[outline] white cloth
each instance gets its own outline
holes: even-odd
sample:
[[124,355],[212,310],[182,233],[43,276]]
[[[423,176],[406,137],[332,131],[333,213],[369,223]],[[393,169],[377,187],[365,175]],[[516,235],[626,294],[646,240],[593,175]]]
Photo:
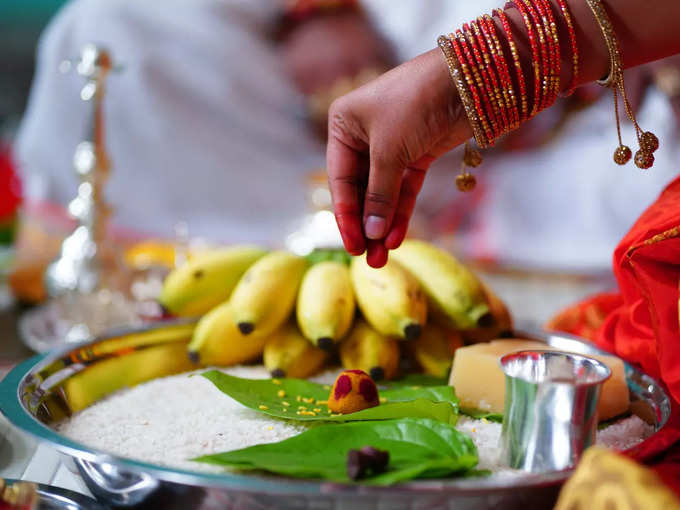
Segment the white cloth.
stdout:
[[[663,146],[655,153],[656,161],[651,170],[640,170],[632,162],[622,167],[613,162],[613,152],[618,145],[611,94],[605,94],[600,102],[568,122],[558,140],[531,152],[504,158],[500,153],[491,164],[485,179],[489,184],[489,192],[480,205],[481,214],[479,235],[485,239],[489,253],[500,253],[505,261],[535,267],[598,271],[610,267],[615,247],[640,215],[656,198],[661,191],[680,171],[675,129],[676,121],[666,98],[660,92],[652,91],[638,117],[641,127],[655,131]],[[623,125],[623,139],[635,152],[637,148],[632,125],[628,122]]]
[[[302,116],[304,101],[285,78],[274,48],[265,38],[265,28],[281,5],[276,0],[72,0],[53,21],[40,42],[37,71],[28,109],[17,139],[17,156],[28,182],[29,195],[65,202],[75,194],[76,179],[71,170],[72,153],[84,130],[85,106],[77,97],[82,81],[78,76],[58,74],[59,61],[75,57],[86,42],[103,43],[125,67],[124,72],[110,77],[106,101],[106,135],[113,168],[106,192],[115,210],[114,222],[156,235],[171,235],[174,224],[186,220],[191,234],[221,240],[281,243],[292,222],[307,211],[304,175],[324,164],[324,149],[310,133]],[[518,264],[563,268],[606,268],[616,242],[675,172],[669,133],[673,125],[662,98],[654,97],[641,117],[644,126],[657,127],[665,144],[652,171],[644,173],[632,167],[618,168],[610,161],[616,139],[611,105],[608,101],[574,119],[558,142],[535,152],[501,159],[485,171],[491,190],[479,207],[483,226],[464,243],[469,254],[490,253]],[[497,5],[498,1],[454,2],[450,0],[365,0],[365,7],[404,60],[435,46],[436,36]],[[443,158],[426,181],[422,202],[430,206],[454,196],[453,175],[458,171],[456,157]]]

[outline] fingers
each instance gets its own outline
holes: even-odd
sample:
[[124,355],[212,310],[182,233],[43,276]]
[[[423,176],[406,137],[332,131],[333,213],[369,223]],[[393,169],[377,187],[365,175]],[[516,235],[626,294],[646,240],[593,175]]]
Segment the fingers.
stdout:
[[401,184],[401,188],[398,205],[388,234],[384,243],[386,249],[391,250],[398,248],[404,240],[407,232],[410,219],[414,209],[417,196],[422,187],[426,172],[426,169],[412,168],[408,168],[405,173]]
[[335,216],[343,241],[346,251],[352,255],[359,255],[363,253],[366,247],[361,221],[361,204],[359,198],[361,189],[360,172],[360,156],[356,151],[344,144],[337,138],[330,136],[327,148],[327,161],[329,185],[333,199]]
[[374,240],[384,239],[388,232],[396,209],[403,173],[401,168],[390,160],[377,156],[372,152],[371,157],[369,178],[363,206],[364,233],[367,239]]
[[387,262],[388,256],[388,252],[384,245],[383,241],[377,240],[367,240],[367,262],[371,267],[378,268],[383,267]]

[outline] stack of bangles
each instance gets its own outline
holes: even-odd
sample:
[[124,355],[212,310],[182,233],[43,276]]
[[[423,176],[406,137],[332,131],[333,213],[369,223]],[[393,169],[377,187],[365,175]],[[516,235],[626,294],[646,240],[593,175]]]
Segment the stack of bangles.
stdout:
[[[475,141],[480,148],[492,147],[501,136],[516,129],[522,124],[553,104],[561,93],[562,48],[557,26],[558,18],[567,29],[569,36],[568,49],[571,53],[572,79],[564,95],[570,95],[579,82],[579,52],[573,20],[566,0],[516,0],[506,3],[506,8],[516,8],[523,20],[532,55],[531,66],[525,74],[511,24],[505,12],[499,9],[493,11],[493,17],[488,15],[481,16],[447,36],[439,36],[438,44],[443,53],[471,126]],[[603,34],[611,55],[614,79],[619,78],[619,83],[605,83],[609,87],[619,88],[626,105],[622,73],[616,72],[621,66],[616,38],[600,0],[587,0],[603,29]],[[478,166],[481,162],[481,154],[466,144],[462,171],[456,181],[460,191],[468,191],[474,187],[476,180],[465,168]],[[634,122],[639,132],[641,152],[651,156],[649,149],[653,144],[645,143],[645,135]],[[619,135],[619,147],[616,154],[630,150],[622,144]],[[621,164],[623,158],[615,156],[615,161]]]
[[[499,9],[493,12],[503,30],[498,29],[495,19],[488,15],[480,16],[448,36],[440,36],[438,43],[445,56],[473,130],[475,140],[480,148],[492,147],[496,140],[506,133],[516,129],[541,111],[552,105],[560,94],[561,51],[555,16],[562,15],[570,33],[570,44],[573,55],[572,91],[579,78],[579,54],[572,18],[565,0],[557,0],[561,12],[555,13],[549,0],[517,0],[508,3],[522,14],[532,52],[533,105],[528,105],[528,84],[525,78],[511,25],[505,12]],[[513,62],[507,60],[501,40],[505,41]],[[515,82],[519,90],[515,91]]]

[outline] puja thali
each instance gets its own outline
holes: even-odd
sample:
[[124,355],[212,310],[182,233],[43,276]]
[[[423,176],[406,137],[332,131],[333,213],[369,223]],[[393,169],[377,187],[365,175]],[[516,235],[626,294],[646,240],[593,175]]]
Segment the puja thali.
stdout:
[[[54,427],[56,423],[122,389],[154,379],[195,369],[184,353],[190,334],[182,331],[182,323],[172,322],[120,333],[33,357],[14,368],[0,384],[0,409],[15,427],[63,453],[77,468],[93,494],[106,505],[129,508],[198,509],[301,509],[421,508],[425,509],[552,508],[561,485],[572,473],[568,470],[507,478],[491,477],[447,479],[411,482],[388,487],[342,484],[256,474],[212,473],[173,468],[118,456],[86,446],[57,432]],[[661,386],[653,379],[632,366],[626,366],[626,376],[634,413],[653,426],[656,433],[664,427],[670,415],[670,400]],[[604,354],[600,350],[575,337],[559,333],[518,333],[519,337],[539,340],[558,350],[568,350],[587,355]],[[179,327],[174,335],[154,334],[167,327]]]

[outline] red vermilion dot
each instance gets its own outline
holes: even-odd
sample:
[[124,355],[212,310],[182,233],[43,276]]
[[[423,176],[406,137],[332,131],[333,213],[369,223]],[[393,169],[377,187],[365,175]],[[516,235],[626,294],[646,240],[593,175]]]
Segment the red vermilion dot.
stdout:
[[375,402],[378,398],[377,389],[375,385],[371,380],[367,379],[361,379],[359,386],[359,392],[367,402]]
[[351,373],[361,375],[367,375],[364,371],[356,369],[352,369],[350,370],[346,370],[343,372],[347,373]]
[[337,380],[335,384],[334,393],[334,399],[339,400],[350,393],[352,387],[352,383],[350,378],[346,375],[341,375]]

